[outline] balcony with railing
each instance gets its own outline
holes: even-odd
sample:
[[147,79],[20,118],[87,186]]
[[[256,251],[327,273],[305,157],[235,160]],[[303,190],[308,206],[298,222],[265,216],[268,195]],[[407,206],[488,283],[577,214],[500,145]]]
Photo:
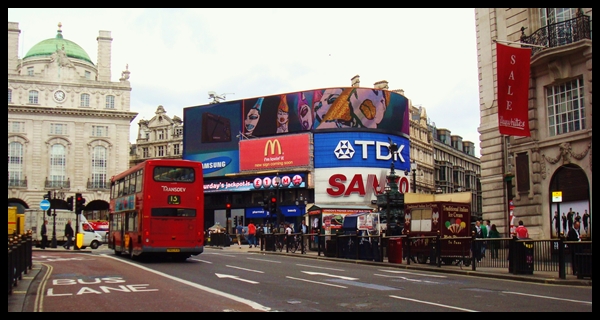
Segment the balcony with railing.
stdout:
[[110,181],[90,181],[88,178],[87,185],[87,189],[92,190],[103,190],[110,189]]
[[70,189],[70,181],[69,179],[65,180],[49,180],[46,178],[44,186],[47,189]]
[[591,39],[591,21],[590,17],[582,14],[572,19],[552,24],[539,29],[529,36],[526,36],[524,31],[525,27],[521,28],[521,32],[522,32],[520,40],[523,43],[534,45],[531,52],[532,56],[537,53],[547,48],[553,48],[565,45],[586,39]]
[[27,186],[27,179],[21,179],[9,178],[8,181],[8,187],[11,188],[26,188]]

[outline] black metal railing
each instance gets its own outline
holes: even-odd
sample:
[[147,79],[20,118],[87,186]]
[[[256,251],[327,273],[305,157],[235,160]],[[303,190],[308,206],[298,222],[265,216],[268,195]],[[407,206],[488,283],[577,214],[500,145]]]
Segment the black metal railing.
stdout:
[[[461,265],[475,271],[479,268],[503,268],[514,274],[525,274],[540,271],[556,272],[559,278],[565,279],[566,274],[575,275],[579,278],[592,277],[592,241],[568,242],[564,238],[558,239],[537,240],[510,238],[477,238],[473,237],[445,238],[438,236],[375,236],[306,234],[294,233],[303,237],[302,249],[295,252],[316,251],[319,256],[323,255],[327,257],[395,263],[426,263],[440,267],[447,265]],[[283,241],[284,233],[269,233],[259,237],[260,251],[277,251],[277,242]],[[455,248],[449,253],[446,248],[450,243]],[[464,243],[456,250],[456,241]]]
[[31,231],[30,230],[26,233],[22,234],[14,234],[8,236],[8,276],[7,280],[8,288],[8,293],[10,296],[13,292],[13,288],[18,285],[18,282],[23,279],[23,275],[28,273],[33,268],[32,251],[32,244],[33,244]]
[[88,181],[87,184],[87,189],[110,189],[110,181]]
[[70,187],[70,181],[69,179],[65,180],[50,180],[46,179],[44,184],[45,188],[56,189],[69,189]]
[[8,187],[19,188],[23,188],[27,187],[27,179],[10,179],[9,177],[8,182]]
[[[550,48],[558,47],[585,39],[591,39],[591,26],[590,17],[585,15],[581,15],[577,17],[566,21],[551,24],[539,29],[529,36],[525,36],[524,32],[525,28],[521,29],[522,33],[520,41],[523,43]],[[533,55],[543,50],[545,48],[537,47],[532,47],[531,55]]]

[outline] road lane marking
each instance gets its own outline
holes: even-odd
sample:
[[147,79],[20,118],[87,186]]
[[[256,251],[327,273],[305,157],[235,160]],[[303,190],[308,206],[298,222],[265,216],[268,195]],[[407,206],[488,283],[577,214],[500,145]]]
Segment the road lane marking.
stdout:
[[37,289],[37,292],[34,304],[34,311],[32,312],[43,312],[43,306],[44,296],[43,292],[45,292],[45,288],[49,278],[53,270],[53,266],[47,264],[41,263],[47,268],[46,272],[43,277],[40,284]]
[[215,273],[215,275],[219,278],[228,278],[245,282],[253,284],[259,284],[259,282],[254,281],[241,278],[238,276],[230,275]]
[[252,272],[260,273],[264,273],[263,271],[259,271],[257,270],[244,268],[230,265],[226,265],[226,267],[242,270]]
[[406,271],[390,270],[380,269],[379,271],[392,273],[403,274],[415,275],[422,276],[438,278],[447,278],[447,276],[441,275],[426,274],[411,272]]
[[313,268],[329,270],[334,271],[344,272],[346,270],[342,269],[332,268],[316,266],[312,265],[300,264],[295,264],[298,266],[305,267],[309,267]]
[[300,281],[308,282],[310,283],[323,285],[335,287],[336,287],[345,289],[349,287],[344,286],[327,283],[319,282],[301,278],[297,278],[289,276],[286,276],[286,278],[287,278]]
[[359,278],[345,277],[347,276],[334,275],[325,273],[315,272],[306,271],[302,271],[300,272],[305,273],[311,275],[320,275],[329,277],[338,278],[346,280],[359,280]]
[[563,301],[580,303],[592,305],[592,302],[584,301],[569,299],[560,298],[545,296],[530,294],[515,292],[504,291],[501,293],[519,295],[533,297],[546,299],[557,300]]
[[229,294],[212,288],[200,285],[196,283],[163,273],[140,265],[115,257],[104,254],[101,255],[119,262],[131,265],[138,268],[164,277],[190,286],[210,293],[230,299],[247,305],[257,310],[264,311],[272,311],[271,308],[262,305],[253,301]]
[[400,279],[408,281],[423,283],[438,284],[440,283],[438,282],[436,282],[427,280],[413,279],[402,276],[385,275],[379,274],[374,274],[374,276],[375,276]]
[[213,264],[214,263],[209,261],[198,259],[192,259],[194,258],[190,259],[191,260],[200,262],[209,264]]
[[457,307],[446,305],[431,302],[419,300],[391,295],[389,297],[397,299],[410,301],[425,304],[437,306],[445,308],[453,309],[462,311],[471,312],[479,312],[479,311],[468,309]]

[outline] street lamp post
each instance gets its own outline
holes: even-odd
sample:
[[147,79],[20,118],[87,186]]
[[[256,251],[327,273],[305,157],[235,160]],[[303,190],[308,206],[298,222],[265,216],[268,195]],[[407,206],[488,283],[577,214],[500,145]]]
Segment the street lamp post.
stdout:
[[279,203],[280,196],[279,191],[280,186],[281,182],[281,177],[280,179],[278,172],[276,176],[273,180],[273,183],[276,184],[276,200],[277,198],[275,211],[276,215],[276,219],[277,227],[278,228],[282,221],[281,220],[281,215]]
[[416,178],[417,164],[415,161],[411,161],[412,180],[412,189],[413,193],[416,193]]
[[57,205],[56,200],[59,199],[64,200],[65,196],[64,192],[62,190],[58,191],[54,190],[52,196],[53,194],[51,206],[53,210],[53,228],[51,244],[51,248],[57,248],[56,227],[56,209]]

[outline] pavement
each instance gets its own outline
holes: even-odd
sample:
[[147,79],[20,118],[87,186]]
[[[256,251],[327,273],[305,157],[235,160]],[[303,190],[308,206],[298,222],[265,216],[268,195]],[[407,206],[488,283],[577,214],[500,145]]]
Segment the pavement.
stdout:
[[[477,267],[474,272],[471,266],[442,265],[440,268],[435,265],[412,263],[410,265],[405,263],[389,263],[386,258],[383,262],[327,257],[322,253],[319,255],[317,251],[308,251],[302,255],[300,252],[293,253],[266,251],[256,247],[251,248],[246,243],[240,247],[237,245],[232,245],[227,247],[217,246],[206,246],[204,251],[219,250],[225,252],[244,252],[258,254],[288,255],[301,258],[314,259],[331,260],[349,263],[390,267],[401,269],[426,271],[469,276],[501,279],[544,284],[575,286],[592,286],[592,279],[578,279],[576,275],[567,274],[565,279],[560,279],[557,271],[534,271],[533,274],[517,275],[508,272],[508,268]],[[41,272],[42,265],[34,261],[32,269],[22,275],[22,279],[18,281],[17,285],[13,287],[13,293],[8,295],[8,312],[23,312],[23,308],[26,296],[37,294],[33,290],[29,291],[31,284]],[[43,251],[50,252],[54,251],[66,253],[92,253],[92,249],[76,250],[71,250],[67,251],[62,248],[47,248],[43,250],[38,248],[33,248],[33,251]]]

